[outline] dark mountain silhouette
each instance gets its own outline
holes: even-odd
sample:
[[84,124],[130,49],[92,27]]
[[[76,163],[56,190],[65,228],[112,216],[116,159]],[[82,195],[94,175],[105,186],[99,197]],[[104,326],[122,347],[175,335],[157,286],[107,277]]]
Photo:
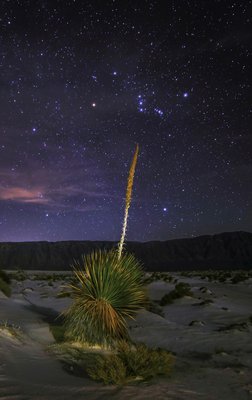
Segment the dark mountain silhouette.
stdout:
[[[143,263],[145,270],[154,271],[167,271],[201,269],[227,269],[252,268],[252,233],[244,232],[229,232],[210,236],[210,235],[187,239],[178,239],[166,241],[134,242],[127,242],[126,249],[130,252],[134,253],[139,260]],[[97,248],[111,248],[116,246],[117,242],[89,241],[65,241],[61,242],[20,242],[16,243],[10,242],[0,243],[0,269],[15,269],[20,268],[29,270],[68,270],[74,259],[79,260],[83,254],[86,254]]]

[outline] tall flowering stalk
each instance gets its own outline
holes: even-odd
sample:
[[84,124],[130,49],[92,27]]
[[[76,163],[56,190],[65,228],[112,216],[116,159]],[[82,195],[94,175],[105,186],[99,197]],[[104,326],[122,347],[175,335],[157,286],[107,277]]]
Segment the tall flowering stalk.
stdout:
[[123,227],[120,241],[118,247],[118,260],[122,259],[121,258],[126,234],[128,217],[129,209],[131,203],[132,195],[133,184],[135,171],[138,157],[139,149],[138,143],[135,151],[132,161],[128,177],[126,194],[125,209],[123,224]]

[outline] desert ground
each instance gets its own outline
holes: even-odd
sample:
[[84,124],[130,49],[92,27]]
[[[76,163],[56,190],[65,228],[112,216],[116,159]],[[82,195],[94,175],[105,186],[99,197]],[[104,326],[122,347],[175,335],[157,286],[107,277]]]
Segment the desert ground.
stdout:
[[[57,315],[68,307],[72,300],[64,294],[67,290],[64,286],[69,279],[68,274],[64,273],[55,275],[51,272],[26,271],[13,274],[11,285],[11,296],[7,297],[0,290],[0,398],[8,400],[23,400],[34,399],[38,400],[77,399],[130,399],[143,400],[147,399],[194,400],[202,399],[211,400],[239,400],[252,399],[252,279],[250,274],[248,279],[238,282],[232,281],[233,273],[223,282],[216,274],[192,273],[185,274],[177,273],[147,274],[146,287],[151,303],[147,310],[141,310],[134,321],[129,321],[129,329],[132,340],[144,343],[150,347],[159,347],[171,351],[175,356],[175,362],[170,377],[159,377],[146,382],[136,383],[122,387],[104,385],[91,379],[71,361],[68,354],[64,354],[64,348],[56,344],[51,325],[57,322]],[[189,283],[191,294],[179,298],[164,306],[158,304],[162,297],[173,290],[178,282]]]

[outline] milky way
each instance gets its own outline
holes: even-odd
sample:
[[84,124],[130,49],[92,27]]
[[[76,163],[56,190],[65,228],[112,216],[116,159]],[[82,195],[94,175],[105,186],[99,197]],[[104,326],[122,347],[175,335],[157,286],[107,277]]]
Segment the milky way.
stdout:
[[28,1],[1,1],[0,11],[0,241],[7,241],[84,239],[89,240],[116,240],[120,238],[127,175],[136,143],[140,148],[128,225],[128,240],[160,240],[237,230],[252,230],[251,191],[252,162],[251,115],[249,68],[251,61],[251,1],[90,1]]

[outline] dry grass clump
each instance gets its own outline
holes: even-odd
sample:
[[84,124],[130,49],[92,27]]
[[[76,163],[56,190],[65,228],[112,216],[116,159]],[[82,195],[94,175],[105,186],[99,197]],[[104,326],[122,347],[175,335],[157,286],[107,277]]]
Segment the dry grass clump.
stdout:
[[9,336],[18,338],[21,334],[21,330],[20,326],[14,324],[9,322],[10,321],[4,320],[0,320],[0,333],[5,333]]

